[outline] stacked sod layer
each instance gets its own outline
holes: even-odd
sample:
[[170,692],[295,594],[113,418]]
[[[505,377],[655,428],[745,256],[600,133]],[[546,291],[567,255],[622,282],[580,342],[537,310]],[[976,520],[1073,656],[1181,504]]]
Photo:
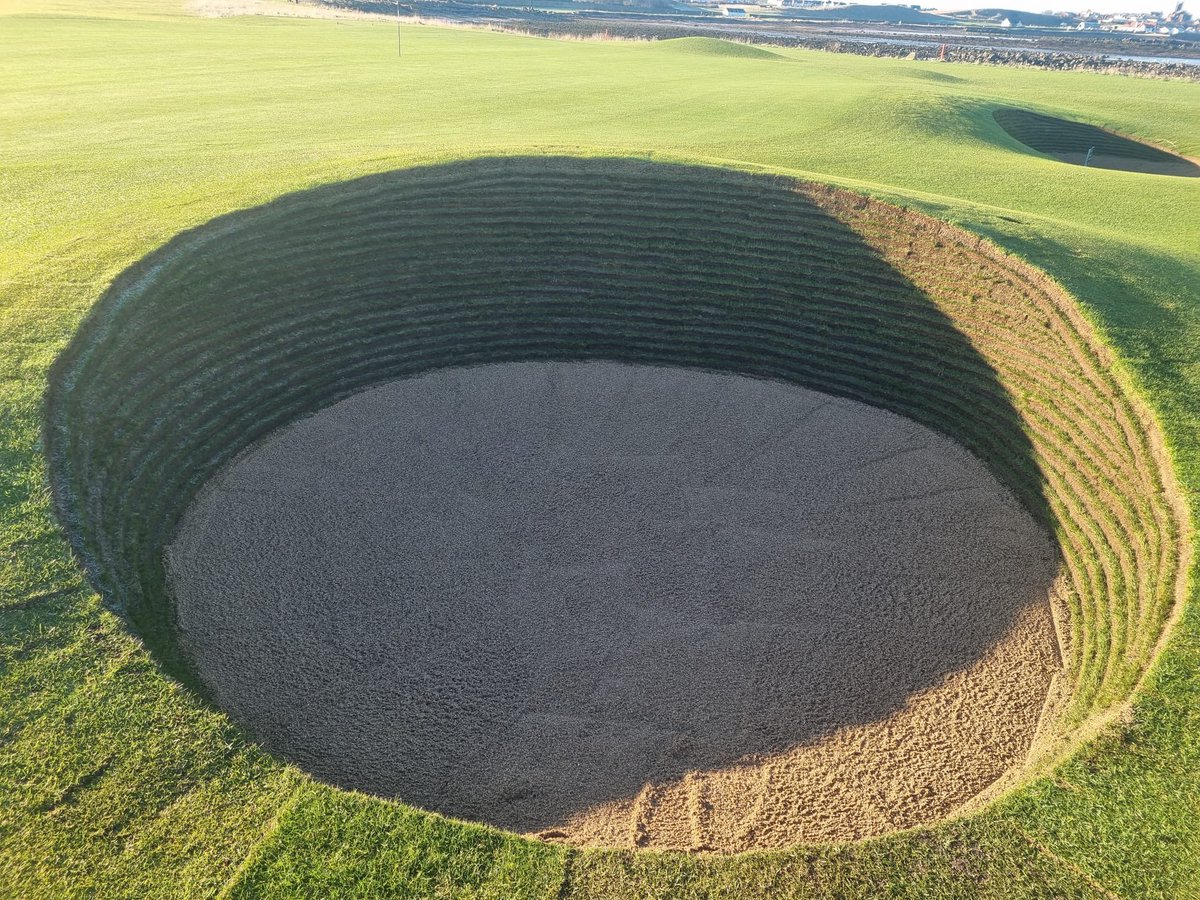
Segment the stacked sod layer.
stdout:
[[1001,107],[992,112],[998,125],[1014,139],[1036,151],[1073,164],[1146,173],[1187,177],[1200,176],[1200,165],[1163,149],[1084,123],[1066,120],[1017,108]]
[[1108,355],[1066,295],[1034,270],[944,223],[829,187],[710,169],[657,166],[633,161],[521,158],[478,161],[391,173],[295,195],[182,235],[120,278],[55,366],[48,398],[47,445],[58,512],[98,588],[127,616],[168,668],[186,678],[190,673],[178,650],[162,555],[192,498],[221,466],[269,432],[368,387],[442,367],[506,361],[599,359],[708,369],[776,379],[879,406],[931,426],[974,452],[1057,538],[1064,563],[1056,613],[1065,666],[1045,734],[1067,736],[1127,698],[1156,651],[1180,586],[1180,514],[1155,424],[1111,367]]

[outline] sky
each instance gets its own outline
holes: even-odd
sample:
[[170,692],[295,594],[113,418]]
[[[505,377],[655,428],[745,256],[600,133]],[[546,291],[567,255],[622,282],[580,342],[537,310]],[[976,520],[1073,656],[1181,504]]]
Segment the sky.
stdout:
[[[940,8],[950,10],[977,8],[1000,8],[1036,12],[1043,12],[1049,9],[1055,12],[1068,11],[1082,12],[1089,9],[1099,13],[1145,13],[1153,11],[1168,13],[1173,10],[1177,0],[978,0],[968,5],[948,5]],[[1200,15],[1200,4],[1195,0],[1186,0],[1184,8],[1194,16]]]

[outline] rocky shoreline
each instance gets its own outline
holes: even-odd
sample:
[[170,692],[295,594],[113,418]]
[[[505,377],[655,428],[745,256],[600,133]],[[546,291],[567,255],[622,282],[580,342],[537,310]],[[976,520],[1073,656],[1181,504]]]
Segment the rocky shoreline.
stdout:
[[[434,5],[416,0],[404,0],[399,8],[408,20],[481,28],[551,38],[626,40],[662,40],[697,36],[718,38],[762,46],[794,47],[875,57],[1008,66],[1064,71],[1081,71],[1162,79],[1200,81],[1200,66],[1170,61],[1120,59],[1124,55],[1151,55],[1154,51],[1146,45],[1121,49],[1130,51],[1110,55],[1103,52],[1080,53],[1054,47],[1020,48],[993,47],[985,48],[940,40],[947,35],[929,34],[924,41],[891,41],[871,36],[870,31],[848,30],[845,35],[804,31],[799,23],[729,24],[708,18],[704,20],[625,14],[552,13],[529,8],[479,6],[467,3],[447,2]],[[380,16],[395,16],[397,6],[384,0],[316,0],[321,7]],[[1111,46],[1112,38],[1106,36],[1103,48]],[[970,40],[982,40],[977,34]]]
[[1200,81],[1200,66],[1181,63],[1117,59],[1112,57],[1044,50],[983,49],[945,44],[944,56],[938,46],[915,46],[907,43],[783,34],[777,32],[757,33],[749,29],[732,32],[727,28],[599,19],[569,21],[505,20],[480,22],[490,28],[547,37],[565,37],[638,40],[656,40],[700,36],[730,39],[754,45],[793,47],[876,57],[916,60],[931,60],[982,65],[997,65],[1065,71],[1083,71],[1164,79]]

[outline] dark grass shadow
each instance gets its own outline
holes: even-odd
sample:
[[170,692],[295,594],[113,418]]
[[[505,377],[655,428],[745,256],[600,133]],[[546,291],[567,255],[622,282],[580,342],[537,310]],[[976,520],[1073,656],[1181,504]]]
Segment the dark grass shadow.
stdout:
[[[54,366],[47,398],[45,434],[56,508],[87,571],[110,604],[124,614],[167,670],[213,699],[179,645],[162,557],[184,512],[205,482],[238,453],[276,429],[375,384],[445,367],[507,361],[600,359],[721,371],[790,382],[894,411],[944,433],[981,457],[1042,524],[1050,524],[1040,474],[1017,412],[995,374],[951,321],[854,231],[784,179],[615,159],[512,158],[480,160],[387,173],[292,195],[179,236],[118,279]],[[271,650],[273,635],[259,635],[262,653],[279,667],[267,716],[233,718],[266,746],[338,785],[394,795],[437,811],[527,831],[550,827],[578,811],[636,794],[650,777],[667,779],[804,744],[840,727],[878,720],[993,647],[1031,599],[1018,597],[975,613],[953,633],[932,620],[862,638],[926,647],[929,662],[899,674],[882,667],[863,672],[833,641],[819,652],[845,701],[814,714],[784,701],[748,727],[745,693],[723,690],[731,660],[668,685],[663,702],[702,713],[722,739],[625,753],[616,732],[591,742],[578,722],[527,741],[539,789],[540,803],[525,805],[518,787],[504,808],[476,809],[445,788],[449,779],[469,777],[480,725],[453,714],[463,699],[452,668],[427,684],[422,714],[434,720],[429,743],[416,746],[401,714],[413,697],[347,663],[385,711],[364,725],[340,707],[323,663]],[[527,701],[517,677],[512,688],[485,684],[470,702],[501,724]],[[321,727],[345,752],[331,758],[314,734]],[[314,696],[329,704],[329,715],[311,714]]]

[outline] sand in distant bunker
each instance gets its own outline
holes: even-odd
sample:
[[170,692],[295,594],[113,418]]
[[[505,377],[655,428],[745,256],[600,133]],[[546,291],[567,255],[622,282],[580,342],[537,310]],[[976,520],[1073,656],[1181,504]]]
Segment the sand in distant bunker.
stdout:
[[1047,600],[1057,565],[1050,540],[979,462],[959,446],[900,416],[788,385],[719,374],[598,362],[499,365],[446,370],[366,391],[274,435],[226,469],[193,505],[168,553],[184,646],[221,705],[265,745],[323,779],[449,814],[578,844],[734,851],[871,835],[934,820],[956,809],[1024,758],[1057,661]]

